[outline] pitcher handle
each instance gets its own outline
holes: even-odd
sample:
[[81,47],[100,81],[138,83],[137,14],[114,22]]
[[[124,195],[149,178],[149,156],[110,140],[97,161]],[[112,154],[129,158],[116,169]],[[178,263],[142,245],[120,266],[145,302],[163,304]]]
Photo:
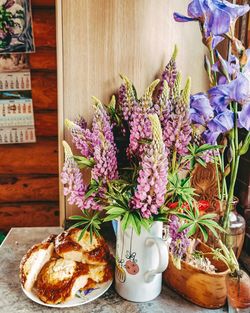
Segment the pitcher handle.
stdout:
[[144,276],[146,282],[151,282],[154,278],[156,275],[161,273],[167,268],[168,264],[168,247],[164,241],[160,238],[155,237],[151,237],[147,238],[145,243],[147,247],[151,247],[155,244],[157,246],[159,257],[159,263],[156,269],[151,270],[146,272]]

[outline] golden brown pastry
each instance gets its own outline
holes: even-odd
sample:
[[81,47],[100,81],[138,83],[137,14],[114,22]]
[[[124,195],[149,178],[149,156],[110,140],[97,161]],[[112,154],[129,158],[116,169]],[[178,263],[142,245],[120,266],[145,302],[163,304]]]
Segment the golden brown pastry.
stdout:
[[42,242],[35,245],[31,247],[21,260],[20,267],[20,277],[21,283],[25,290],[30,291],[32,288],[40,271],[45,263],[49,261],[54,250],[54,240],[56,236],[52,235]]
[[96,288],[98,284],[104,283],[112,278],[112,268],[108,265],[90,265],[61,258],[57,259],[51,259],[42,269],[38,276],[33,290],[42,301],[49,304],[57,304],[71,300],[79,289],[84,290],[91,288]]
[[63,232],[56,237],[55,242],[55,250],[58,255],[65,259],[72,260],[89,264],[98,265],[104,265],[108,263],[110,256],[109,248],[103,238],[104,237],[97,237],[94,233],[93,236],[92,243],[90,240],[90,233],[86,231],[84,235],[80,241],[78,241],[81,231],[81,229],[74,228],[70,230]]
[[44,265],[38,276],[33,289],[37,296],[44,302],[50,304],[56,304],[67,301],[71,300],[79,289],[86,285],[88,278],[89,266],[86,264],[80,263],[70,260],[66,260],[62,258],[57,259],[52,259]]

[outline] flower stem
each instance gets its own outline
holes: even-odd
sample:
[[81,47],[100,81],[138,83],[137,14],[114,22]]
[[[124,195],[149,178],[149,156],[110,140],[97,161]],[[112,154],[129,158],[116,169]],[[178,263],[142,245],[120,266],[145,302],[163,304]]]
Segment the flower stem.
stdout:
[[[211,65],[214,65],[215,64],[214,55],[213,49],[210,48],[209,51],[211,63]],[[217,83],[217,75],[215,71],[213,71],[214,81],[214,87]]]
[[239,164],[240,156],[239,151],[238,134],[237,119],[237,115],[238,107],[236,102],[234,102],[232,106],[233,107],[234,115],[234,122],[233,137],[231,142],[231,146],[233,151],[232,172],[231,173],[229,190],[227,199],[225,215],[224,214],[223,227],[224,229],[228,229],[229,223],[229,215],[234,195],[235,184],[236,182]]

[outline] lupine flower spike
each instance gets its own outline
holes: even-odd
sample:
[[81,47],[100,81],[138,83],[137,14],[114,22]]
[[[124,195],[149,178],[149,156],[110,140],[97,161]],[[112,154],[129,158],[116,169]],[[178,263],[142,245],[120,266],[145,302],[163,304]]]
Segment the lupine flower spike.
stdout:
[[151,123],[152,131],[152,142],[145,146],[145,150],[140,163],[141,170],[139,172],[138,183],[136,191],[134,196],[131,202],[132,208],[140,210],[141,214],[144,218],[149,218],[153,214],[157,214],[159,209],[164,203],[164,196],[166,192],[167,178],[167,165],[168,167],[167,157],[164,144],[163,142],[162,133],[160,122],[156,114],[148,115]]

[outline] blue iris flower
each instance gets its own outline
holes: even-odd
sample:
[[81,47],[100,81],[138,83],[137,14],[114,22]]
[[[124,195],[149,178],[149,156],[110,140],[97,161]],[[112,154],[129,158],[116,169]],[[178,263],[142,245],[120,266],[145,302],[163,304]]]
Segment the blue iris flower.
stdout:
[[212,48],[214,49],[218,43],[223,40],[223,35],[229,32],[231,25],[235,22],[237,18],[243,15],[249,11],[249,5],[236,5],[231,3],[227,1],[215,0],[193,0],[188,6],[188,17],[178,13],[174,13],[174,19],[179,22],[199,21],[202,27],[202,33],[205,41],[211,38],[212,42]]

